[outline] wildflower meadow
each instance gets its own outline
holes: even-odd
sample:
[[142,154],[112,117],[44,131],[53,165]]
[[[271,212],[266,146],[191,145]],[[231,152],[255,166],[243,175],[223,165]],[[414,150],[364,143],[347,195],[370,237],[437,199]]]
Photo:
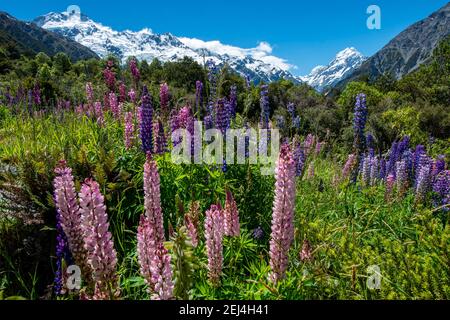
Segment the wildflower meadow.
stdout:
[[[22,61],[23,67],[36,66],[36,72],[25,78],[22,71],[1,80],[0,109],[0,299],[95,300],[187,300],[450,299],[450,246],[449,207],[450,203],[449,132],[439,119],[449,119],[447,96],[438,95],[439,84],[448,80],[448,40],[435,54],[435,61],[446,59],[446,71],[433,63],[387,89],[381,83],[352,82],[336,96],[323,96],[305,85],[295,85],[284,79],[270,84],[256,83],[208,61],[204,67],[186,59],[178,63],[150,64],[131,59],[124,65],[112,57],[75,63],[42,55]],[[426,104],[434,105],[439,112],[426,116]],[[240,130],[240,137],[229,139],[232,129]],[[424,84],[421,90],[413,87],[414,82]],[[432,73],[435,85],[425,80]],[[183,154],[183,161],[174,161]]]

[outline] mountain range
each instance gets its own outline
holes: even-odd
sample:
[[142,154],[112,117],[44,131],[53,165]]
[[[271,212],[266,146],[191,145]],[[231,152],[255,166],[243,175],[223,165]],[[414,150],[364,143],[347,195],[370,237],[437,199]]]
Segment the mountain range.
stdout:
[[0,11],[0,46],[6,46],[7,52],[11,53],[13,50],[17,56],[21,54],[30,55],[43,52],[50,56],[52,56],[59,52],[64,52],[74,61],[83,59],[98,58],[97,54],[88,48],[72,40],[41,28],[32,23],[23,22],[13,17],[7,13]]
[[361,65],[368,59],[352,46],[351,48],[347,48],[338,53],[334,59],[326,66],[318,66],[313,69],[309,75],[305,76],[299,77],[300,80],[307,83],[319,91],[322,91],[327,88],[333,86],[341,80],[352,73],[355,70],[361,66]]
[[140,60],[146,59],[150,61],[156,58],[163,62],[178,60],[186,56],[203,65],[207,60],[213,60],[218,67],[226,64],[240,74],[249,76],[252,80],[269,82],[283,78],[299,82],[299,80],[289,72],[290,65],[284,60],[271,54],[272,49],[268,43],[263,42],[254,48],[246,49],[223,44],[218,41],[205,41],[197,39],[182,37],[177,37],[169,33],[159,34],[153,32],[149,29],[144,29],[136,32],[128,30],[118,31],[94,21],[84,14],[64,12],[60,13],[50,13],[35,19],[34,23],[38,26],[78,42],[91,49],[103,58],[112,53],[124,62],[130,57],[133,56]]

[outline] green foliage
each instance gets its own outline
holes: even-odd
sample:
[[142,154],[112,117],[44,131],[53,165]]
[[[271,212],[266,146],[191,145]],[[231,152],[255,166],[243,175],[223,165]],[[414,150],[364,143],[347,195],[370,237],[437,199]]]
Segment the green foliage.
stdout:
[[421,113],[411,107],[405,107],[395,110],[389,110],[383,113],[382,120],[386,122],[389,127],[396,133],[396,136],[409,136],[413,144],[418,144],[426,138],[424,133],[420,129],[420,125]]

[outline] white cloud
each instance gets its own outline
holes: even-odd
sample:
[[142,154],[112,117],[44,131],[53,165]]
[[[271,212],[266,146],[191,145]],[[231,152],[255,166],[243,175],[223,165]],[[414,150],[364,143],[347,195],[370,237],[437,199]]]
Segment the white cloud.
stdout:
[[193,38],[179,37],[179,40],[187,46],[196,50],[201,49],[206,49],[221,55],[226,55],[237,57],[242,59],[248,56],[279,68],[286,71],[296,67],[288,63],[285,59],[284,59],[271,55],[273,48],[268,42],[260,42],[257,47],[247,49],[223,44],[219,41],[204,41],[199,39]]

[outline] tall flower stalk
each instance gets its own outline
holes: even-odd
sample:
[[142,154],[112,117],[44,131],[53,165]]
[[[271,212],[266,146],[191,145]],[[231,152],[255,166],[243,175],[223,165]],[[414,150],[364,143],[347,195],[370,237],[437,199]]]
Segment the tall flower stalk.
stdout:
[[223,259],[223,243],[222,245],[223,237],[223,214],[220,205],[212,205],[210,209],[206,211],[205,226],[205,230],[206,248],[208,259],[208,276],[210,281],[212,285],[216,287],[220,285],[220,279],[222,271]]
[[165,114],[168,112],[169,102],[169,88],[167,84],[168,83],[164,83],[160,85],[160,105],[161,111],[164,115]]
[[284,278],[288,263],[288,253],[294,238],[294,223],[295,191],[295,162],[291,151],[288,145],[284,144],[281,149],[276,168],[275,199],[274,197],[270,249],[270,263],[271,271],[269,275],[270,280],[275,283]]
[[151,298],[161,300],[166,300],[171,298],[173,294],[172,271],[170,265],[170,257],[163,244],[165,239],[164,236],[163,219],[160,196],[160,178],[156,163],[148,153],[146,162],[144,166],[144,191],[145,201],[144,199],[145,214],[141,218],[137,236],[138,242],[138,257],[141,273],[149,287],[149,292],[153,294]]
[[94,300],[110,300],[116,298],[119,292],[117,274],[116,275],[117,256],[112,238],[112,234],[109,231],[109,224],[103,195],[101,194],[99,184],[93,180],[89,179],[82,185],[79,195],[81,219],[81,226],[84,236],[84,246],[87,252],[88,262],[93,272],[92,277],[95,284]]
[[145,85],[143,89],[142,99],[142,103],[140,111],[141,117],[140,132],[140,136],[142,144],[142,149],[146,154],[152,151],[152,132],[153,127],[152,125],[153,109],[150,96],[148,90]]
[[237,237],[240,235],[240,231],[239,214],[236,203],[232,194],[229,190],[226,193],[226,200],[224,212],[224,235],[232,237]]
[[84,246],[83,230],[81,226],[82,217],[75,188],[74,180],[71,168],[67,167],[65,161],[62,161],[59,167],[55,169],[56,176],[53,183],[54,187],[54,199],[59,217],[59,222],[62,229],[67,238],[68,245],[76,264],[80,267],[84,280],[89,280],[90,272],[91,270],[87,263],[87,252]]
[[128,111],[125,115],[125,119],[124,140],[126,149],[128,150],[132,148],[134,137],[134,130],[133,113]]

